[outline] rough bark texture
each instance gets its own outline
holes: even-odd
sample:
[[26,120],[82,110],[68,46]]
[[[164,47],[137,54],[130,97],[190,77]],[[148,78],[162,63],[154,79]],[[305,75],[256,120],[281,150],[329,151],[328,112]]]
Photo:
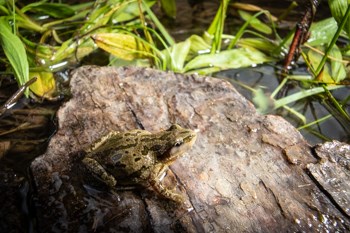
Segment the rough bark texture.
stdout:
[[[57,133],[51,140],[47,152],[33,162],[31,168],[37,190],[36,201],[39,228],[42,232],[55,231],[76,232],[80,231],[113,232],[304,232],[344,232],[350,229],[348,202],[349,198],[349,151],[342,160],[325,155],[315,158],[310,147],[297,130],[280,117],[259,115],[251,103],[246,100],[226,81],[207,77],[189,76],[137,68],[114,68],[82,67],[75,71],[71,80],[72,98],[58,111],[59,127]],[[155,131],[166,129],[172,122],[198,131],[197,141],[191,151],[172,165],[165,182],[176,184],[192,204],[193,210],[187,210],[185,206],[177,205],[161,198],[151,190],[101,190],[92,188],[86,180],[84,170],[81,164],[81,151],[97,139],[111,130],[123,131],[138,128],[142,125],[146,130]],[[333,183],[327,179],[334,175],[340,175],[340,181]],[[327,174],[322,172],[326,163],[329,169]]]

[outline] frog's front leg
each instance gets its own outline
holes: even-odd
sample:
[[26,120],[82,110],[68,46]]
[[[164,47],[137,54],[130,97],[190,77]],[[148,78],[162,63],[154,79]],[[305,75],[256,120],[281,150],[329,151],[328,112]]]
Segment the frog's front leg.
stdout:
[[167,170],[168,170],[168,165],[158,164],[154,169],[150,177],[150,183],[151,185],[154,189],[157,192],[161,195],[167,198],[177,202],[180,203],[184,203],[185,200],[183,196],[175,191],[176,190],[171,190],[166,187],[162,184],[162,177]]
[[114,177],[107,173],[107,171],[94,159],[87,157],[85,157],[82,161],[89,171],[99,178],[100,179],[106,184],[110,187],[114,187],[115,186],[117,182]]

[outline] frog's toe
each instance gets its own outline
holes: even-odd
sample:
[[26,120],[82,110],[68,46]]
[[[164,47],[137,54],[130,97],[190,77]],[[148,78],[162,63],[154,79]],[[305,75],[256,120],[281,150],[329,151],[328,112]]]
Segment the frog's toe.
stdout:
[[170,198],[176,202],[178,203],[182,203],[181,204],[186,202],[186,200],[182,195],[178,194],[173,194]]
[[116,186],[117,182],[113,176],[106,174],[106,175],[104,178],[102,175],[102,180],[110,187],[112,187]]

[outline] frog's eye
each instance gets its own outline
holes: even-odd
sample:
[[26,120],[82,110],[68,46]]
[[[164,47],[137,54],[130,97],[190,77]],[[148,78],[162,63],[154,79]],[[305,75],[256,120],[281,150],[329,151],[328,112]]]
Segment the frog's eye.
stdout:
[[176,124],[174,124],[170,126],[171,127],[166,130],[168,131],[172,131],[178,129],[180,129],[180,126]]
[[179,140],[175,142],[174,147],[179,147],[183,144],[183,140]]

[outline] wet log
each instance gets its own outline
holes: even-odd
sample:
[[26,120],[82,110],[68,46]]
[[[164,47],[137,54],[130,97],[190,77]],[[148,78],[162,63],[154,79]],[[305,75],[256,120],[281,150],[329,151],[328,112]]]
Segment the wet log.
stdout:
[[[325,157],[317,156],[297,130],[282,118],[271,115],[264,116],[257,113],[253,105],[243,97],[226,81],[209,77],[202,77],[195,75],[183,75],[143,68],[124,67],[118,68],[96,67],[89,66],[77,69],[72,75],[71,84],[72,98],[58,110],[59,129],[50,142],[46,153],[33,161],[31,168],[34,180],[38,229],[43,232],[237,232],[343,232],[350,231],[349,204],[349,151],[342,161],[348,165],[336,165],[341,160],[333,159],[326,160],[338,169],[323,174],[321,167],[325,165]],[[167,128],[173,123],[196,130],[198,134],[197,140],[192,149],[172,164],[164,180],[167,185],[172,185],[184,194],[189,204],[176,204],[159,196],[151,189],[135,189],[129,190],[96,188],[87,177],[81,162],[82,151],[99,138],[112,130],[123,131],[143,127],[153,133]],[[338,175],[343,189],[326,179]],[[337,191],[345,191],[338,196]]]

